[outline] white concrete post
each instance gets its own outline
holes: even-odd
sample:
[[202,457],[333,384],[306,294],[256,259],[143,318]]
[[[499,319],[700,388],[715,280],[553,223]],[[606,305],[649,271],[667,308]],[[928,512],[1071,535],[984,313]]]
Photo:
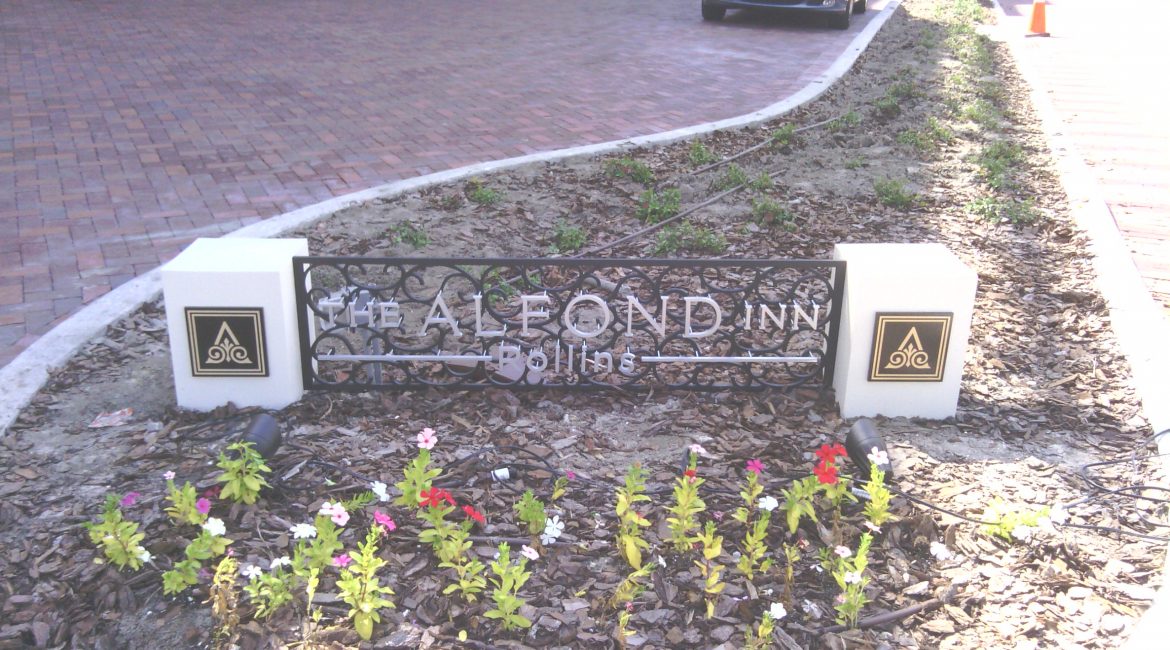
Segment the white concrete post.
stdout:
[[977,275],[941,244],[838,244],[833,258],[847,263],[844,303],[833,384],[843,418],[884,415],[944,419],[955,415],[977,284]]
[[303,393],[292,263],[292,256],[308,254],[307,239],[200,238],[162,268],[161,272],[178,406],[195,410],[211,410],[230,401],[240,407],[253,406],[277,409],[299,400]]

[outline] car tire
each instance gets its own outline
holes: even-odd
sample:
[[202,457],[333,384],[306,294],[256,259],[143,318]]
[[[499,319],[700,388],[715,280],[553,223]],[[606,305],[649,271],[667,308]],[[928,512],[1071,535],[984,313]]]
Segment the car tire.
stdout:
[[715,22],[722,21],[726,14],[726,8],[705,4],[707,3],[702,3],[701,8],[702,18],[706,21],[711,21]]
[[850,17],[853,12],[854,2],[847,2],[844,11],[836,13],[830,16],[830,24],[835,28],[842,30],[847,30],[850,25]]
[[855,0],[853,8],[853,14],[862,14],[866,12],[867,8],[867,0]]

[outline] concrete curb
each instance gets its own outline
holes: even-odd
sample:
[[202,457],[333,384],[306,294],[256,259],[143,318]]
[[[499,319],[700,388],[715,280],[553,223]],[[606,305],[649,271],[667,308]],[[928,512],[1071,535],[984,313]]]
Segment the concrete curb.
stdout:
[[[1153,298],[1137,268],[1100,189],[1071,138],[1065,134],[1057,112],[1049,97],[1030,81],[1030,96],[1057,164],[1057,170],[1076,222],[1089,236],[1098,288],[1107,302],[1113,328],[1132,371],[1132,383],[1142,401],[1143,413],[1156,433],[1170,428],[1170,350],[1167,346],[1151,344],[1170,339],[1170,326],[1161,307]],[[1165,647],[1170,617],[1170,562],[1163,566],[1162,586],[1150,608],[1141,619],[1124,646],[1128,650],[1144,650]],[[1040,78],[1020,50],[1022,34],[1008,33],[1002,21],[993,38],[1008,45],[1024,79],[1031,80]],[[1159,454],[1170,454],[1170,435],[1163,435],[1157,441]],[[993,0],[1001,18],[1008,16],[997,0]]]
[[[747,127],[771,120],[819,97],[847,72],[899,6],[901,0],[892,0],[854,38],[826,72],[789,97],[760,110],[733,118],[686,127],[662,133],[481,163],[386,184],[331,199],[246,226],[223,236],[257,238],[275,237],[351,206],[373,199],[390,197],[429,186],[534,163],[558,161],[604,154],[625,149],[666,144],[714,131]],[[0,371],[0,386],[5,387],[0,397],[0,436],[4,435],[22,410],[48,380],[51,371],[61,367],[87,342],[111,324],[157,296],[161,290],[160,267],[115,289],[84,308],[42,336]]]

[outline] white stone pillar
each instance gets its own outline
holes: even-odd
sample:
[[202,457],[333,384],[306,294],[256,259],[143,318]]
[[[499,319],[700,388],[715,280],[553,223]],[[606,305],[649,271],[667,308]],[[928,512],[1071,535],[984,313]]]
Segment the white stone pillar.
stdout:
[[977,284],[977,274],[941,244],[838,244],[833,258],[847,263],[844,303],[833,384],[843,418],[884,415],[944,419],[955,415]]
[[277,409],[299,400],[303,392],[292,264],[292,256],[308,254],[307,239],[200,238],[161,269],[177,401],[180,407],[206,412],[230,401],[241,407],[254,406]]

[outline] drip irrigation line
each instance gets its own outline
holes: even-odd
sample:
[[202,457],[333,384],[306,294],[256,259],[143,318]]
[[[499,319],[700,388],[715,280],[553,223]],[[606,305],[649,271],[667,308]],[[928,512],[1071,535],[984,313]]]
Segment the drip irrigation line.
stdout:
[[[856,627],[862,629],[884,626],[924,611],[932,610],[944,604],[944,600],[936,597],[926,601],[894,611],[867,617],[858,621]],[[821,629],[818,634],[837,633],[847,631],[850,627],[843,625],[836,625]]]

